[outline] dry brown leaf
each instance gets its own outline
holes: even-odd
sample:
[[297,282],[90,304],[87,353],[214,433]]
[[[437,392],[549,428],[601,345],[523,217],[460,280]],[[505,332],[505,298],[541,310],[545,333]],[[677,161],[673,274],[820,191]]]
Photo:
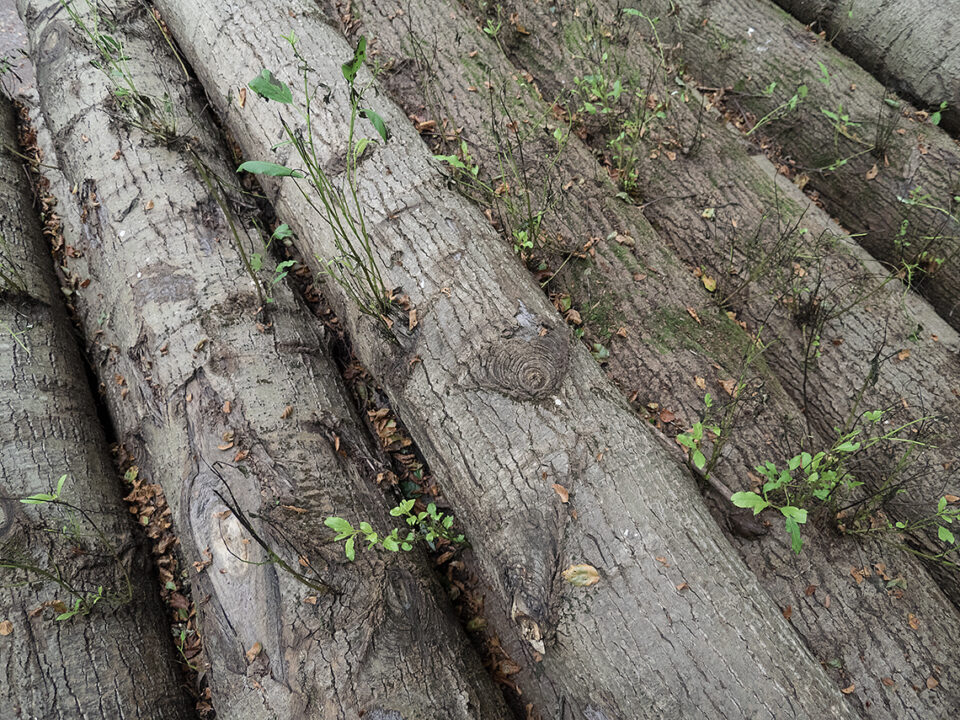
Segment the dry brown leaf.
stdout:
[[926,687],[931,690],[935,688],[939,685],[939,681],[931,675],[926,681]]
[[805,595],[809,597],[810,596],[814,594],[816,590],[816,586],[812,584],[805,589]]
[[568,582],[573,585],[583,587],[589,587],[599,582],[599,574],[596,568],[588,564],[576,564],[572,565],[562,572],[562,577]]
[[281,413],[280,416],[281,419],[287,419],[292,416],[293,410],[293,406],[288,404]]
[[737,388],[736,387],[736,381],[732,379],[728,379],[724,380],[718,380],[718,382],[725,392],[729,395],[735,397]]
[[559,497],[562,503],[567,503],[569,500],[569,492],[566,488],[561,485],[557,483],[553,483],[552,487]]
[[149,200],[144,206],[144,211],[149,211],[153,209],[154,207],[154,202],[153,200]]
[[879,170],[876,162],[871,168],[871,169],[866,172],[865,177],[867,181],[873,180],[877,175]]
[[892,687],[894,685],[894,681],[892,678],[888,677],[882,677],[881,680],[882,684],[888,687]]
[[920,624],[918,618],[912,613],[908,613],[908,623],[910,627],[914,630],[918,630]]
[[670,567],[670,566],[666,558],[661,556],[656,556],[655,559],[659,562],[666,567]]
[[228,401],[225,401],[222,407],[222,410],[224,414],[230,414],[232,407],[231,401],[227,400]]
[[582,322],[582,318],[579,312],[575,309],[570,309],[567,313],[565,317],[567,322],[573,325],[580,325]]
[[954,503],[960,501],[960,497],[950,494],[946,494],[942,497],[944,497],[948,503]]
[[315,605],[317,604],[318,600],[317,596],[308,596],[303,599],[303,602],[308,604]]
[[659,419],[664,423],[668,423],[673,422],[676,418],[675,414],[669,410],[663,409],[659,415]]
[[8,620],[3,620],[5,621],[0,622],[0,636],[6,636],[10,635],[13,631],[13,626],[12,622]]
[[782,610],[782,614],[785,619],[790,620],[793,611],[792,606],[788,605]]
[[262,645],[260,642],[256,642],[245,654],[248,663],[252,663],[255,658],[259,655],[262,650]]
[[677,590],[678,591],[682,591],[690,588],[686,581],[683,581],[675,586]]
[[417,309],[411,309],[408,314],[408,329],[412,331],[418,324],[417,313]]
[[245,105],[247,90],[246,86],[239,89],[238,96],[238,103],[240,108],[243,109]]
[[848,695],[854,692],[855,688],[855,684],[851,684],[851,685],[845,688],[841,689],[841,692]]
[[706,390],[706,383],[704,378],[699,376],[695,376],[694,381],[697,387],[702,390]]
[[695,309],[688,306],[686,309],[688,313],[698,324],[702,324],[700,319]]
[[898,360],[901,362],[910,357],[911,353],[910,349],[902,349],[897,355]]

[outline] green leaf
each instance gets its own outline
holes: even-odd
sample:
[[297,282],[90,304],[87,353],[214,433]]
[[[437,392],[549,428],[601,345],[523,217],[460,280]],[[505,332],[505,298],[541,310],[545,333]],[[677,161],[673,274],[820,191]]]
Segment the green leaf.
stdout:
[[949,544],[955,544],[955,539],[954,534],[949,530],[942,526],[938,526],[938,538],[942,541]]
[[387,127],[379,114],[370,109],[360,109],[359,114],[360,116],[369,120],[381,137],[384,142],[387,142],[389,134]]
[[285,223],[278,226],[273,232],[271,236],[272,239],[285,239],[293,236],[293,233],[289,226]]
[[249,83],[248,87],[262,97],[268,100],[273,100],[285,104],[291,104],[293,99],[291,90],[288,86],[274,76],[270,70],[263,69],[260,74]]
[[345,519],[338,517],[327,517],[324,521],[325,525],[338,533],[344,533],[348,534],[354,532],[353,526]]
[[364,521],[359,523],[359,528],[361,532],[365,535],[369,535],[373,533],[373,529],[371,525],[367,522]]
[[706,459],[702,452],[698,449],[695,449],[692,454],[692,461],[695,467],[702,471],[706,464]]
[[444,528],[449,529],[452,527],[453,521],[453,517],[449,515],[443,519],[442,524]]
[[388,550],[393,552],[397,552],[399,550],[400,546],[396,539],[392,537],[388,536],[383,538],[382,543],[383,547]]
[[258,253],[252,253],[250,256],[250,264],[251,268],[255,273],[261,270],[263,266],[262,256]]
[[753,492],[737,492],[732,495],[730,499],[735,506],[747,509],[753,509],[755,516],[771,504],[759,495]]
[[64,621],[72,617],[77,614],[78,610],[71,610],[60,614],[56,616],[55,621]]
[[40,493],[21,499],[20,502],[24,504],[41,504],[55,500],[55,496],[44,493]]
[[795,507],[796,506],[785,506],[780,508],[781,513],[786,517],[791,519],[800,524],[806,523],[807,517],[807,510]]
[[691,449],[695,449],[695,443],[692,437],[689,434],[683,433],[677,436],[677,441],[682,445]]
[[402,514],[406,514],[410,512],[414,506],[416,501],[415,499],[408,499],[401,502],[400,506]]
[[61,494],[67,475],[63,473],[58,480],[55,495],[58,496]]
[[938,513],[942,513],[946,508],[947,502],[945,497],[941,497],[938,502],[937,511]]
[[345,555],[351,562],[355,560],[355,550],[354,545],[355,537],[350,537],[345,544]]
[[931,124],[938,126],[941,120],[941,111],[938,110],[931,114],[929,118]]
[[354,147],[354,158],[359,158],[363,153],[370,141],[368,138],[360,138],[356,143]]
[[412,550],[412,546],[411,544],[407,542],[403,542],[402,544],[401,542],[401,547],[404,551],[408,551]]
[[884,411],[880,410],[873,411],[868,411],[863,414],[866,420],[876,423],[883,415]]
[[860,443],[845,442],[835,448],[837,452],[842,452],[849,453],[854,452],[860,448]]
[[301,178],[305,177],[303,173],[278,164],[260,161],[246,161],[237,168],[237,172],[247,172],[253,174],[281,177],[290,177]]
[[802,547],[802,537],[801,539],[799,524],[792,518],[788,517],[785,522],[786,529],[791,538],[791,547],[795,554],[800,554]]
[[342,65],[342,72],[343,76],[348,83],[352,85],[360,68],[364,63],[366,52],[367,41],[365,36],[360,36],[352,59]]

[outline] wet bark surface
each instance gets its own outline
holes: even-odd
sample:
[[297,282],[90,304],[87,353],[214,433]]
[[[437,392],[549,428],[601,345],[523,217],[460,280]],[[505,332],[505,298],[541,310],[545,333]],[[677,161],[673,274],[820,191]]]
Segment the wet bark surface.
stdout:
[[[666,122],[649,138],[638,169],[647,219],[682,260],[718,279],[718,295],[753,328],[763,327],[768,339],[777,340],[765,354],[784,386],[823,437],[837,436],[834,428],[844,426],[853,408],[897,410],[890,418],[917,419],[930,413],[943,419],[938,447],[924,449],[922,471],[909,477],[908,491],[893,500],[898,513],[914,518],[933,511],[950,480],[949,469],[955,461],[956,393],[960,391],[960,369],[956,362],[956,336],[927,304],[907,294],[894,279],[882,285],[883,271],[862,249],[845,239],[820,209],[806,203],[786,181],[779,182],[750,155],[742,140],[707,110],[701,115],[691,94],[689,104],[673,100]],[[546,93],[559,96],[594,67],[591,58],[568,47],[566,40],[602,36],[604,26],[574,6],[530,3],[512,8],[529,34],[518,33],[503,41],[516,64],[530,72]],[[660,64],[646,46],[618,35],[621,67],[638,67],[645,77]],[[862,466],[862,479],[875,486],[890,476],[891,457],[879,456]],[[956,572],[931,565],[954,602],[960,597]],[[606,148],[606,135],[599,133],[587,138],[599,154]],[[656,85],[660,98],[670,91]]]
[[954,133],[960,131],[960,6],[955,0],[938,3],[907,3],[884,0],[776,0],[779,5],[803,22],[811,24],[828,38],[841,50],[877,76],[882,81],[929,109],[934,110],[945,100],[949,106],[944,113],[944,123]]
[[[191,717],[160,601],[155,575],[149,570],[143,545],[134,538],[132,524],[121,498],[120,481],[111,461],[55,274],[49,248],[34,214],[29,179],[12,151],[17,147],[13,107],[5,98],[0,99],[0,260],[4,272],[0,294],[0,565],[0,696],[6,718],[156,718],[182,720]],[[19,499],[56,490],[59,478],[66,475],[58,502],[23,504]],[[103,596],[86,612],[58,621],[56,617],[99,594]]]
[[[169,116],[150,112],[130,117],[103,74],[91,64],[94,54],[58,2],[20,2],[29,31],[43,111],[71,195],[61,195],[69,275],[83,280],[73,299],[119,436],[139,460],[140,474],[163,486],[187,560],[194,563],[193,591],[210,666],[207,670],[218,715],[225,718],[504,718],[504,701],[465,640],[421,554],[359,552],[353,564],[322,522],[329,514],[367,521],[383,532],[394,524],[359,441],[352,455],[334,448],[335,435],[360,437],[343,386],[328,356],[322,331],[284,283],[272,287],[274,301],[258,313],[260,302],[236,245],[241,241],[248,252],[263,252],[261,241],[237,222],[237,239],[201,175],[235,182],[215,134],[152,18],[136,2],[100,3],[102,28],[121,42],[138,93],[159,109],[165,94],[179,130],[170,133]],[[95,19],[79,6],[88,27]]]
[[[391,140],[363,158],[359,183],[368,226],[389,287],[402,287],[417,311],[417,325],[405,333],[395,321],[391,337],[339,298],[358,355],[383,384],[470,536],[487,588],[486,606],[501,641],[526,667],[513,678],[542,716],[644,717],[697,710],[716,716],[786,712],[848,712],[708,516],[692,483],[641,425],[583,348],[572,344],[563,322],[478,212],[448,187],[406,118],[388,100],[367,98],[392,131]],[[292,163],[289,148],[269,151],[282,133],[276,106],[248,94],[243,105],[227,92],[248,80],[231,69],[252,59],[294,85],[297,66],[282,35],[295,31],[306,60],[332,91],[312,123],[322,165],[334,172],[345,150],[348,105],[339,67],[353,52],[309,4],[293,2],[261,12],[230,3],[200,8],[169,1],[158,6],[247,158]],[[294,226],[305,255],[334,256],[332,239],[292,185],[267,183],[280,217]],[[596,566],[601,580],[590,588],[567,584],[560,572],[575,562]],[[799,663],[787,666],[773,659],[772,636],[796,652]],[[570,489],[570,504],[562,504],[552,484]]]

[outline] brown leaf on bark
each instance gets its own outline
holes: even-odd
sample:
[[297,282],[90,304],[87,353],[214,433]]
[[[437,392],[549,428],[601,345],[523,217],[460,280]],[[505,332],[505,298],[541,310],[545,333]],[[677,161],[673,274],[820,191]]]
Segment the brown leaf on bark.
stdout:
[[555,483],[551,486],[559,497],[562,503],[567,503],[569,500],[569,493],[567,489],[559,484]]
[[663,409],[659,415],[661,422],[666,423],[664,424],[673,422],[676,418],[675,414],[669,410]]
[[792,606],[788,605],[782,610],[782,614],[785,619],[790,620],[792,616]]
[[13,631],[13,626],[12,622],[8,620],[3,620],[5,621],[0,622],[0,636],[6,636],[10,635]]
[[939,685],[939,681],[931,675],[926,681],[926,687],[931,690],[935,688]]
[[888,677],[882,677],[881,680],[882,684],[888,687],[892,687],[894,685],[894,681],[892,678]]
[[912,613],[908,613],[908,623],[910,627],[914,630],[918,630],[920,624],[918,618]]
[[865,173],[865,179],[868,181],[873,180],[877,175],[879,171],[876,163]]
[[841,692],[848,695],[854,692],[855,688],[855,684],[851,684],[850,686],[841,689]]
[[589,587],[599,582],[599,574],[596,568],[587,564],[576,564],[572,565],[562,572],[562,577],[568,582],[573,585],[583,587]]
[[255,658],[259,655],[262,650],[262,645],[260,642],[256,642],[245,654],[248,663],[252,663]]

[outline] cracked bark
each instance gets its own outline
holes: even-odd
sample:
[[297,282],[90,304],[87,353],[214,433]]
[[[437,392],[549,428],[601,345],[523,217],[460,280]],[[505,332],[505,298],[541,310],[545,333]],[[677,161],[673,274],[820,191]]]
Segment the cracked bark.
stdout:
[[[691,482],[637,420],[582,347],[573,344],[556,313],[475,209],[448,188],[420,141],[396,106],[372,95],[368,100],[391,128],[392,138],[360,163],[360,193],[388,285],[404,289],[418,310],[418,326],[408,335],[395,324],[392,339],[343,300],[337,287],[328,287],[349,327],[356,351],[385,388],[471,538],[488,595],[485,604],[498,637],[525,668],[514,677],[527,700],[546,717],[636,718],[697,711],[714,717],[814,712],[848,716],[849,711],[709,518]],[[265,67],[292,84],[297,67],[281,36],[293,30],[318,78],[332,87],[332,96],[312,120],[322,162],[330,168],[344,150],[347,101],[339,66],[353,51],[309,3],[285,2],[266,10],[233,1],[200,7],[172,1],[157,4],[247,158],[290,163],[289,148],[269,152],[281,133],[276,106],[248,94],[243,108],[227,94]],[[305,256],[333,256],[332,239],[290,183],[266,183],[281,218],[295,228]],[[598,567],[602,580],[590,589],[573,587],[558,576],[567,565],[586,562]],[[561,505],[551,483],[570,488],[572,508]],[[799,662],[780,663],[783,645]]]
[[960,4],[953,0],[941,3],[926,3],[915,4],[882,0],[774,0],[783,8],[804,23],[812,24],[827,35],[838,48],[877,76],[880,81],[893,86],[928,109],[935,110],[944,100],[950,104],[944,115],[944,124],[955,133],[960,132]]
[[[6,717],[65,719],[158,718],[164,720],[185,720],[191,716],[152,572],[143,545],[135,540],[86,379],[83,361],[76,347],[45,239],[33,212],[27,176],[10,150],[17,147],[13,106],[0,96],[0,253],[4,267],[17,269],[15,284],[0,288],[0,488],[0,578],[0,619],[10,623],[10,631],[0,638],[0,697]],[[63,586],[27,567],[58,575],[78,593],[93,593],[102,585],[105,596],[89,614],[58,622],[52,603],[59,601],[72,608],[74,597]],[[70,512],[64,505],[22,505],[17,499],[38,493],[50,493],[63,474],[68,475],[61,498],[82,511],[73,511],[81,538],[60,531]],[[130,600],[120,602],[127,590],[126,572],[132,583]]]
[[[114,9],[130,72],[141,91],[158,98],[166,91],[188,137],[163,145],[130,125],[113,99],[105,75],[91,65],[91,52],[58,2],[24,0],[18,4],[28,28],[43,112],[69,189],[59,195],[66,243],[75,250],[66,260],[68,273],[91,282],[77,291],[74,300],[119,438],[138,457],[142,474],[163,486],[188,561],[210,564],[191,578],[207,655],[214,704],[224,718],[442,718],[495,720],[507,717],[502,699],[460,630],[422,556],[361,552],[351,564],[322,522],[328,514],[369,521],[380,530],[391,526],[384,497],[356,463],[336,452],[320,417],[331,417],[348,426],[356,421],[317,324],[284,284],[276,286],[267,324],[256,323],[257,298],[221,211],[194,170],[185,143],[221,178],[232,178],[215,133],[151,19],[139,2],[100,3],[103,12]],[[314,578],[309,587],[270,561],[243,521],[287,564]],[[241,227],[241,240],[252,252],[260,242]]]
[[[614,305],[617,325],[627,328],[626,337],[612,336],[607,373],[627,395],[640,390],[642,404],[653,400],[677,413],[686,428],[702,413],[703,393],[693,378],[711,378],[710,390],[722,405],[725,393],[716,380],[737,376],[748,336],[721,313],[699,281],[670,253],[639,210],[615,198],[616,189],[578,138],[571,137],[555,168],[550,168],[552,126],[524,141],[528,189],[536,196],[551,186],[567,188],[542,223],[542,236],[553,239],[558,233],[574,245],[595,236],[598,255],[590,261],[575,261],[550,287],[571,293],[575,307],[585,308],[597,298]],[[951,714],[960,709],[956,651],[942,639],[954,636],[960,617],[917,559],[891,547],[840,536],[812,520],[802,557],[794,557],[779,527],[762,539],[748,540],[728,532],[728,536],[780,609],[791,608],[791,622],[818,659],[825,664],[840,658],[844,669],[836,674],[841,687],[855,687],[848,697],[865,716],[896,718]],[[549,105],[457,4],[421,1],[405,3],[400,15],[392,2],[366,2],[352,6],[359,25],[353,32],[367,36],[379,62],[393,66],[383,83],[407,114],[460,128],[480,168],[499,168],[498,145],[508,122],[532,129],[550,113]],[[744,415],[737,424],[716,475],[733,490],[746,489],[745,472],[773,455],[790,456],[790,446],[804,433],[801,413],[762,360],[748,375]],[[692,304],[702,324],[689,319],[675,338],[664,339],[659,335],[666,318],[684,317]],[[488,94],[469,90],[490,81],[495,96],[509,98],[509,118],[493,109]],[[908,594],[889,593],[876,566],[891,578],[901,574],[907,580]],[[857,583],[850,573],[854,565],[874,571],[867,583]],[[632,252],[607,237],[614,232],[633,238]],[[914,691],[933,675],[940,679],[939,691]],[[658,268],[650,279],[634,280],[636,269]],[[904,620],[910,612],[925,619],[917,631]],[[724,496],[717,521],[729,520],[729,501]],[[471,57],[482,63],[485,75],[478,78]],[[822,437],[808,438],[808,447],[823,446]]]
[[[896,268],[903,261],[918,260],[922,252],[946,260],[938,267],[927,259],[920,264],[930,272],[917,275],[916,287],[954,328],[960,327],[960,254],[958,248],[960,205],[952,199],[960,193],[960,147],[946,132],[930,123],[918,121],[905,103],[898,109],[886,104],[889,95],[881,82],[776,7],[765,1],[709,0],[679,4],[656,0],[643,6],[648,13],[666,19],[657,26],[661,41],[682,57],[688,71],[703,85],[725,89],[728,108],[752,113],[759,119],[774,111],[804,84],[809,94],[794,109],[758,130],[759,136],[773,139],[797,165],[798,172],[818,194],[825,207],[876,258]],[[917,187],[930,196],[927,204],[944,210],[905,204],[897,198],[908,198]],[[824,115],[824,110],[836,113],[839,106],[855,125],[847,129]],[[613,22],[614,5],[603,4],[604,22]],[[764,92],[773,82],[777,85],[772,93]]]
[[[922,472],[910,481],[908,494],[894,498],[890,504],[901,517],[917,518],[933,511],[940,496],[955,482],[948,470],[956,463],[960,366],[956,363],[958,336],[926,302],[892,283],[876,288],[885,271],[783,177],[775,177],[768,161],[750,156],[741,138],[708,110],[701,126],[696,112],[680,101],[671,107],[669,132],[659,138],[669,150],[676,134],[691,139],[696,129],[703,134],[694,153],[677,152],[672,161],[650,140],[651,158],[645,158],[638,172],[647,202],[644,213],[655,229],[684,262],[718,279],[718,295],[724,296],[744,280],[762,257],[771,258],[766,270],[730,300],[732,307],[754,328],[764,327],[767,338],[777,340],[764,354],[788,393],[798,402],[822,437],[836,436],[834,428],[843,425],[879,349],[886,359],[875,384],[866,386],[859,409],[891,408],[891,421],[912,420],[931,413],[941,419],[939,446],[924,450]],[[570,4],[529,3],[508,8],[517,12],[522,26],[537,29],[537,34],[504,41],[518,65],[527,69],[547,93],[559,93],[587,69],[565,46],[562,33],[583,33],[590,14]],[[811,325],[797,309],[809,306],[810,293],[796,293],[797,268],[803,271],[803,286],[818,287],[819,302],[853,310],[840,313],[821,329],[820,357],[807,364],[808,373],[804,376],[805,334]],[[647,71],[657,63],[645,43],[623,37],[624,62]],[[933,562],[928,566],[955,605],[960,601],[960,573]],[[881,453],[863,465],[860,476],[869,483],[887,475],[892,457]],[[794,237],[796,248],[783,255],[776,249],[782,231],[795,220],[808,231]],[[759,253],[749,248],[755,230],[762,249]],[[595,149],[602,149],[605,139],[597,135]]]

